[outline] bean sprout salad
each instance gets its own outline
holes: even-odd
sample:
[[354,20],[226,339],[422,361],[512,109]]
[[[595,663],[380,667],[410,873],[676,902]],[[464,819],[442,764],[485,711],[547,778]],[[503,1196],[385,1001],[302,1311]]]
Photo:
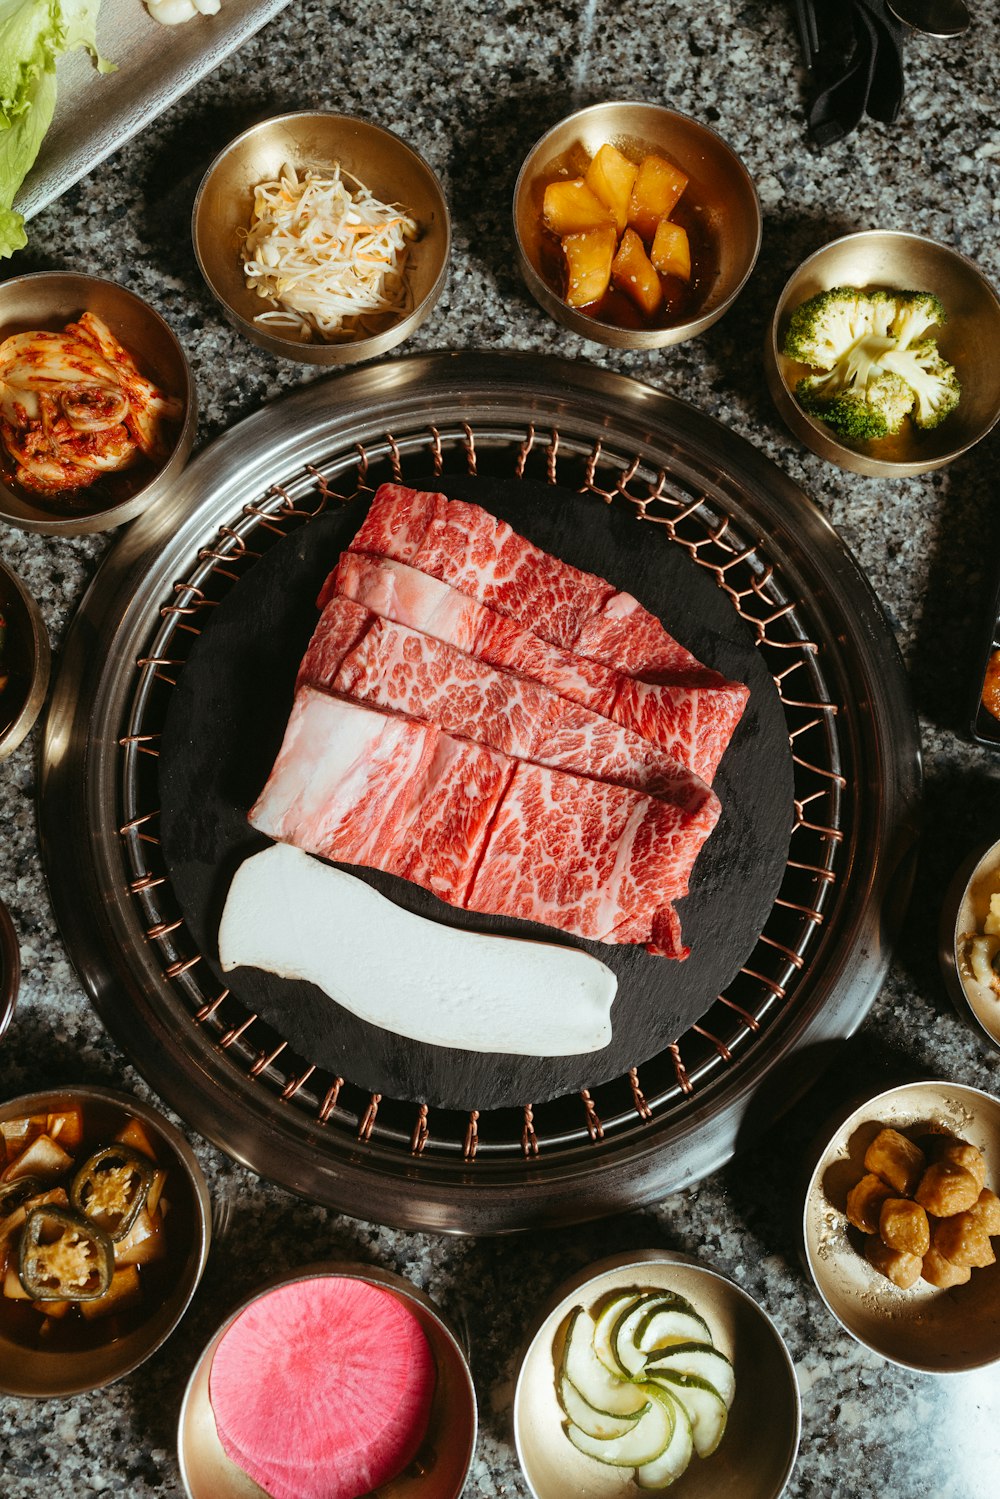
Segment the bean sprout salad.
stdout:
[[276,306],[253,319],[278,334],[309,342],[316,336],[329,342],[356,335],[370,317],[404,309],[410,299],[404,271],[410,243],[417,237],[418,224],[402,207],[381,202],[361,181],[337,165],[331,172],[307,170],[300,174],[286,163],[278,179],[257,185],[252,220],[241,251],[248,287]]

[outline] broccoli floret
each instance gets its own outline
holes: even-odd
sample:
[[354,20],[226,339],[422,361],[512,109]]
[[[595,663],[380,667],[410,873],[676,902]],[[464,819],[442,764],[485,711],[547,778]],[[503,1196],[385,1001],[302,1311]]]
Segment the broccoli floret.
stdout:
[[958,405],[961,390],[956,371],[941,355],[933,339],[926,339],[908,348],[894,350],[883,357],[884,367],[901,378],[911,388],[915,397],[914,420],[919,427],[927,429],[936,427]]
[[947,317],[943,305],[936,296],[927,292],[905,291],[894,294],[895,312],[889,329],[899,350],[907,349],[923,338],[929,329],[946,321]]
[[913,391],[902,377],[881,367],[868,382],[866,389],[866,401],[884,415],[888,434],[894,434],[900,431],[906,417],[913,409],[915,397]]
[[865,384],[844,385],[822,376],[802,379],[797,386],[798,397],[805,410],[828,425],[841,437],[855,441],[866,441],[897,433],[914,403],[914,394],[900,377],[885,371],[876,370]]
[[875,296],[856,288],[839,287],[816,295],[797,308],[792,316],[783,346],[783,352],[788,357],[820,369],[831,370],[860,340],[874,331],[876,317],[885,318],[885,309],[881,301],[876,302]]
[[934,294],[916,291],[890,292],[839,286],[805,301],[793,314],[783,348],[785,355],[821,371],[798,382],[797,393],[803,407],[845,438],[863,442],[898,432],[909,413],[919,427],[935,427],[958,404],[960,389],[955,370],[942,359],[927,330],[947,319],[943,306]]
[[884,414],[868,403],[863,390],[846,389],[828,398],[817,397],[814,392],[801,388],[809,382],[803,381],[798,388],[799,398],[805,410],[832,428],[841,437],[855,441],[865,441],[886,436],[888,428]]

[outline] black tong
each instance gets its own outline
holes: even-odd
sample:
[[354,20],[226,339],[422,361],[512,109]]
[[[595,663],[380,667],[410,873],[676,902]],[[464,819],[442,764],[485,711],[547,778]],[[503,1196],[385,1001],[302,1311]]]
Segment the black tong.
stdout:
[[795,0],[796,23],[804,61],[821,85],[808,113],[810,133],[819,146],[826,146],[852,133],[864,115],[888,124],[899,116],[904,94],[903,61],[904,26],[890,13],[883,0]]

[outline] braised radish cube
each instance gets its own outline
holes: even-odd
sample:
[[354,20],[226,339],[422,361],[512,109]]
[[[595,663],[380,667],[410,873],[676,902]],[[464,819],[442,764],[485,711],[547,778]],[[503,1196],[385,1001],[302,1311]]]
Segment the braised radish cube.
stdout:
[[687,186],[688,178],[679,168],[659,156],[652,155],[644,158],[640,164],[631,196],[628,218],[629,223],[647,243],[652,240],[660,219],[669,216]]
[[3,1283],[3,1294],[6,1298],[27,1301],[32,1299],[24,1288],[19,1277],[16,1265],[9,1263],[7,1267]]
[[686,281],[690,279],[691,271],[691,256],[688,236],[683,227],[666,219],[661,219],[656,229],[651,252],[652,264],[664,275],[672,275]]
[[613,223],[606,223],[587,232],[566,235],[562,240],[567,266],[567,283],[566,302],[573,307],[583,307],[599,301],[608,289],[617,236]]
[[596,197],[610,210],[620,235],[626,227],[632,191],[639,168],[612,145],[606,144],[601,146],[592,161],[584,177],[585,183]]
[[591,190],[581,178],[550,183],[545,190],[543,202],[543,219],[547,228],[560,237],[572,234],[577,234],[611,224],[612,218],[610,210]]
[[132,1117],[116,1137],[116,1143],[124,1144],[156,1161],[156,1151],[147,1131],[138,1119]]
[[114,1272],[108,1291],[102,1296],[79,1303],[80,1309],[85,1318],[93,1320],[124,1310],[141,1299],[142,1289],[138,1268],[134,1265],[128,1265]]
[[44,1133],[48,1116],[25,1116],[0,1123],[0,1131],[4,1138],[7,1162],[13,1161],[37,1135]]
[[75,1107],[47,1115],[46,1134],[52,1139],[57,1141],[64,1150],[72,1153],[80,1147],[83,1137],[83,1122],[81,1110]]
[[661,284],[655,268],[647,256],[641,240],[634,230],[628,228],[623,236],[611,268],[613,282],[647,315],[652,315],[659,308],[663,294]]
[[36,1137],[28,1147],[18,1157],[14,1164],[6,1168],[3,1174],[5,1181],[12,1181],[25,1176],[35,1177],[42,1181],[50,1180],[60,1176],[73,1166],[73,1158],[61,1146],[44,1134]]

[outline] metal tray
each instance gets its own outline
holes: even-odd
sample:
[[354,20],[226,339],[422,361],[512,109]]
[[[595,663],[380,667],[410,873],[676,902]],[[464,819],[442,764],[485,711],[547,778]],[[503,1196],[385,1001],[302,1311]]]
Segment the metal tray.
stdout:
[[[579,363],[522,355],[423,355],[370,367],[311,387],[239,425],[193,463],[166,502],[130,527],[98,572],[69,632],[42,748],[40,824],[43,856],[64,940],[96,1008],[140,1070],[186,1120],[236,1157],[293,1190],[352,1214],[410,1227],[462,1232],[497,1232],[579,1220],[650,1202],[707,1174],[802,1091],[867,1011],[886,971],[893,928],[909,891],[920,793],[919,742],[904,672],[891,632],[860,570],[825,519],[769,461],[709,418],[644,385]],[[204,618],[270,543],[342,499],[391,477],[405,481],[410,469],[529,476],[599,495],[649,527],[650,545],[679,545],[711,573],[753,630],[779,689],[793,750],[796,822],[785,879],[754,954],[703,1020],[651,1062],[591,1091],[520,1109],[460,1113],[366,1094],[348,1078],[327,1076],[214,982],[176,911],[158,837],[156,754],[166,703]]]
[[86,51],[79,50],[60,60],[57,71],[58,98],[55,114],[35,162],[12,205],[28,220],[165,110],[286,6],[290,0],[224,0],[216,16],[198,16],[180,26],[166,26],[151,18],[142,0],[102,0],[98,23],[98,41],[103,55],[118,65],[115,73],[99,75]]

